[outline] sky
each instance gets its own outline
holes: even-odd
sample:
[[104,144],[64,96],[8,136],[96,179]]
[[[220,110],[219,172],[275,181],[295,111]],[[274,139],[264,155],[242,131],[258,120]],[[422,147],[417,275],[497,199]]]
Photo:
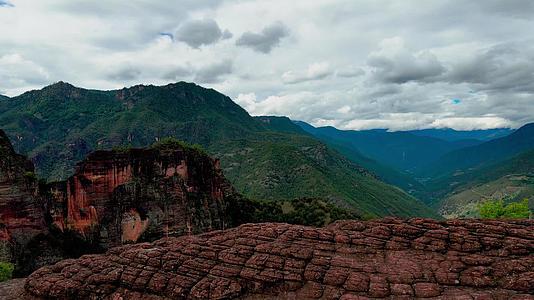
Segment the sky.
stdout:
[[171,82],[188,81],[217,90],[229,96],[252,115],[278,115],[308,122],[314,125],[357,130],[379,128],[395,131],[428,128],[449,128],[465,130],[507,127],[516,128],[534,119],[534,0],[502,0],[468,1],[464,0],[400,1],[376,0],[255,0],[249,1],[193,0],[170,1],[166,0],[92,1],[62,0],[0,0],[0,94],[13,96],[60,81],[91,89],[114,89],[141,84],[163,85]]

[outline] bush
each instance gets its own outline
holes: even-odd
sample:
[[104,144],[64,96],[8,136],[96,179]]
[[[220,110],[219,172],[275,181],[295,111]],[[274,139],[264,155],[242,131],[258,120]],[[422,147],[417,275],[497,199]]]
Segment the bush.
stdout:
[[529,203],[528,199],[525,199],[519,202],[513,202],[505,205],[504,200],[500,199],[501,200],[491,200],[483,202],[479,206],[479,213],[481,218],[488,219],[494,219],[501,218],[510,219],[529,218],[530,214]]
[[14,265],[10,263],[6,262],[0,262],[0,282],[2,282],[8,280],[12,278],[12,274],[14,269]]
[[190,150],[202,155],[208,155],[204,148],[201,145],[197,144],[190,144],[172,137],[165,137],[160,140],[152,145],[151,148],[161,150],[172,150],[181,148],[186,150]]

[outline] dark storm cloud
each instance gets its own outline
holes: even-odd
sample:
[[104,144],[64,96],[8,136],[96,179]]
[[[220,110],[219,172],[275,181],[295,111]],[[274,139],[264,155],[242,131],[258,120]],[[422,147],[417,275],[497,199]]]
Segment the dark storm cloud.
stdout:
[[230,60],[224,60],[219,63],[215,63],[198,69],[196,72],[194,80],[200,83],[216,83],[220,81],[222,76],[232,73],[233,67],[233,62]]
[[231,37],[231,33],[226,29],[223,34],[220,28],[216,21],[211,19],[206,19],[202,20],[192,20],[185,23],[180,26],[176,33],[176,39],[183,42],[187,44],[193,48],[199,48],[200,46],[213,44],[216,43],[223,38],[227,38]]
[[258,52],[266,53],[270,53],[272,49],[280,44],[281,39],[289,35],[289,30],[282,22],[278,22],[264,28],[261,32],[257,33],[252,32],[248,31],[242,34],[240,38],[236,41],[236,45],[250,48]]

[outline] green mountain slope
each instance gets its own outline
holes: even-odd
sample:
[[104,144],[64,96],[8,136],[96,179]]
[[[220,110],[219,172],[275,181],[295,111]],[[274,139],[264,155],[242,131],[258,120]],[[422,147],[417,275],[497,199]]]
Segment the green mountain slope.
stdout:
[[425,189],[423,185],[414,179],[411,175],[382,164],[361,154],[359,150],[352,143],[348,143],[341,140],[334,139],[327,135],[321,134],[321,131],[310,125],[304,122],[295,121],[295,123],[318,139],[330,146],[358,165],[377,174],[379,178],[388,183],[399,187],[411,194],[418,194]]
[[525,125],[514,132],[507,136],[486,142],[475,146],[465,148],[450,152],[443,156],[437,161],[429,165],[424,173],[428,174],[431,177],[447,177],[455,173],[462,173],[468,171],[473,168],[479,168],[493,164],[502,161],[529,150],[534,149],[534,123]]
[[296,123],[309,133],[317,137],[358,150],[362,155],[403,172],[407,171],[412,173],[417,172],[425,166],[448,152],[468,146],[475,145],[482,142],[477,140],[469,140],[447,141],[432,137],[420,136],[407,132],[389,132],[385,130],[365,130],[361,131],[345,130],[340,130],[333,127],[322,127],[316,128],[303,122]]
[[201,144],[212,154],[220,157],[225,174],[245,196],[260,199],[285,199],[293,197],[323,197],[358,210],[362,215],[437,216],[433,211],[399,189],[385,184],[301,130],[286,118],[253,118],[229,98],[213,90],[203,88],[194,84],[181,82],[164,86],[140,86],[114,91],[100,91],[77,88],[66,83],[61,82],[40,90],[33,91],[0,102],[0,125],[10,137],[17,151],[29,155],[36,165],[40,175],[52,180],[64,178],[71,173],[76,162],[95,149],[104,149],[119,145],[146,146],[164,137],[171,136],[188,142]]
[[470,171],[453,177],[451,180],[439,182],[445,191],[447,190],[445,185],[449,184],[448,188],[453,190],[445,195],[442,200],[438,203],[440,211],[446,216],[451,217],[467,217],[476,216],[476,205],[484,200],[491,199],[505,199],[510,202],[517,201],[527,198],[534,200],[534,150],[531,150],[499,163]]

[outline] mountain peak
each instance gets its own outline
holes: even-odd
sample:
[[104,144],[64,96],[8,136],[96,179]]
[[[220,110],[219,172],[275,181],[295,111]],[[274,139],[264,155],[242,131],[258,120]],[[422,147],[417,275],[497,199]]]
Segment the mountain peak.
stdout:
[[76,88],[75,86],[67,82],[62,81],[58,81],[44,88],[52,88],[56,89],[61,88],[59,89],[70,88]]
[[534,131],[534,123],[529,123],[524,125],[518,129],[517,130],[516,132],[528,131],[529,132]]

